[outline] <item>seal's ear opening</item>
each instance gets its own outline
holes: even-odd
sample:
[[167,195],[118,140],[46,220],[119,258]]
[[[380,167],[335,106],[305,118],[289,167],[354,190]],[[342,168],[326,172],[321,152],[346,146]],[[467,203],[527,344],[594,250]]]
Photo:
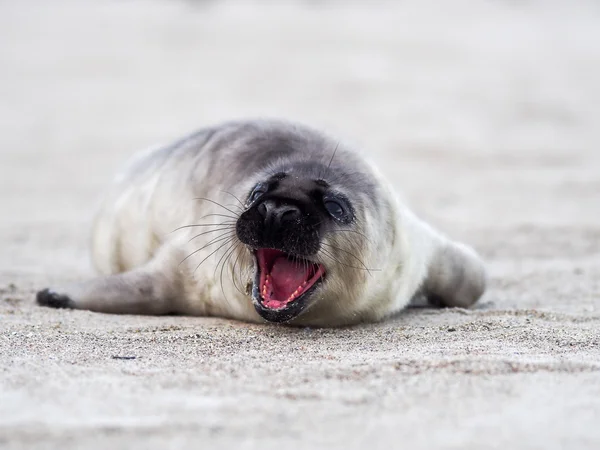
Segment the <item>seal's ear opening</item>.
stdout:
[[474,250],[467,246],[456,242],[447,241],[441,244],[434,252],[432,260],[429,266],[428,274],[424,286],[426,295],[430,304],[445,307],[468,307],[474,304],[484,292],[486,283],[486,275],[484,266],[481,260]]

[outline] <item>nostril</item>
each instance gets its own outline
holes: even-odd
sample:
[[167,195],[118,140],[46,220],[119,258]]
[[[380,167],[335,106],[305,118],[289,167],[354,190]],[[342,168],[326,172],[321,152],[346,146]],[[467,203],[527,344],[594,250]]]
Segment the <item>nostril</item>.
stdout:
[[286,204],[277,204],[272,200],[265,200],[265,201],[256,206],[258,214],[262,217],[266,227],[270,227],[278,228],[282,225],[297,221],[301,216],[301,212],[300,208],[294,205]]
[[281,223],[288,223],[296,220],[300,217],[301,213],[298,207],[290,205],[287,205],[280,208],[279,213],[279,219]]
[[259,204],[257,208],[258,213],[264,218],[266,218],[268,211],[268,209],[264,201],[263,203]]

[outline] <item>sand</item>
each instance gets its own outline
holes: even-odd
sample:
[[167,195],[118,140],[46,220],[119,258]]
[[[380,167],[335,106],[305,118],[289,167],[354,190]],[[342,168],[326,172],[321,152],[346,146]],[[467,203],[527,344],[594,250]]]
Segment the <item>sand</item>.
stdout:
[[[600,20],[600,10],[594,2],[401,2],[373,7],[333,2],[260,7],[196,1],[68,2],[0,2],[0,448],[37,448],[261,448],[560,449],[600,449]],[[251,325],[213,318],[116,316],[39,308],[32,301],[37,288],[93,276],[87,245],[91,220],[100,195],[118,167],[134,152],[226,118],[283,116],[316,126],[349,141],[378,163],[416,212],[450,235],[476,247],[486,260],[490,275],[489,291],[474,310],[412,309],[382,324],[330,330]]]

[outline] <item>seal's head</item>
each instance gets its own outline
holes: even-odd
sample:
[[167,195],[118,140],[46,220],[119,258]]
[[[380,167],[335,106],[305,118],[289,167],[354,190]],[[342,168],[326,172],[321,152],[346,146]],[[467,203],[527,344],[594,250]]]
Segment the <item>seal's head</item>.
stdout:
[[255,309],[265,319],[274,322],[287,322],[303,314],[327,311],[335,307],[336,313],[345,307],[340,302],[352,302],[354,298],[360,298],[365,286],[365,279],[369,274],[376,250],[368,236],[378,233],[380,218],[373,215],[382,208],[377,204],[376,183],[369,171],[357,170],[352,160],[354,154],[338,152],[338,162],[324,161],[314,158],[283,162],[265,172],[247,194],[245,209],[236,222],[236,236],[249,248],[254,257],[254,272],[251,293]]

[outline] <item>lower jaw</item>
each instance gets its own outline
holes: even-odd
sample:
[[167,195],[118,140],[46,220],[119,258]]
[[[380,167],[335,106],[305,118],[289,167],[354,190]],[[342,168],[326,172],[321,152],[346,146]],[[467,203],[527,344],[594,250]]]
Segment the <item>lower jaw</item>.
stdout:
[[301,313],[297,313],[289,310],[278,311],[265,308],[259,305],[255,305],[255,309],[260,316],[264,319],[269,322],[276,323],[288,323],[293,320],[297,318]]
[[277,323],[287,323],[303,315],[308,310],[311,305],[311,295],[318,286],[318,284],[314,285],[309,289],[300,297],[288,303],[284,308],[278,309],[272,309],[267,307],[263,304],[259,289],[259,282],[253,282],[252,296],[253,304],[256,311],[262,318],[270,322]]

